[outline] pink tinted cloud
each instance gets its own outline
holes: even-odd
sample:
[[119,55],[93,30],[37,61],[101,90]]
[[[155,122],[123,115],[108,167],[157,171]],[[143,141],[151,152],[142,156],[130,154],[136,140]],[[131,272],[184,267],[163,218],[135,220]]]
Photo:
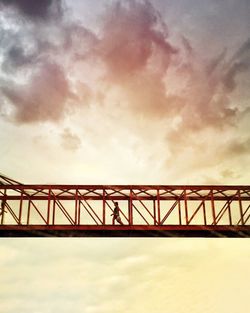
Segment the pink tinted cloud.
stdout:
[[108,79],[111,79],[114,84],[125,79],[129,79],[134,75],[144,71],[153,54],[160,52],[162,57],[165,61],[165,67],[163,68],[164,72],[170,62],[171,56],[178,51],[172,46],[168,40],[168,34],[164,23],[158,13],[148,1],[142,2],[131,0],[124,2],[119,1],[111,5],[102,19],[104,20],[100,42],[96,50],[97,55],[101,58],[106,66],[108,74]]
[[[94,83],[94,92],[89,89],[88,103],[96,100],[98,94],[101,99],[103,85],[107,86],[106,90],[118,90],[117,102],[125,102],[127,108],[133,113],[139,113],[147,118],[170,119],[175,116],[180,116],[180,122],[174,131],[180,134],[199,131],[205,127],[220,128],[233,124],[237,120],[238,108],[231,105],[230,95],[237,86],[237,77],[248,70],[249,58],[249,40],[243,44],[228,62],[225,51],[211,60],[203,60],[196,52],[188,38],[183,34],[181,38],[182,45],[175,47],[169,35],[169,31],[161,15],[152,5],[149,1],[127,0],[129,1],[117,1],[108,6],[102,18],[101,30],[98,36],[86,27],[74,24],[69,25],[62,14],[60,27],[65,31],[57,31],[61,45],[55,48],[48,39],[48,43],[41,46],[40,55],[51,58],[53,66],[45,65],[42,70],[39,63],[25,64],[33,69],[38,69],[39,74],[25,86],[2,87],[2,92],[13,104],[16,109],[16,121],[23,122],[55,120],[63,118],[70,92],[71,83],[68,79],[69,69],[74,68],[70,75],[80,80],[74,83],[79,85],[81,81],[80,76],[84,77],[87,85],[89,73],[80,71],[79,63],[90,63],[90,58],[93,65],[92,72],[99,69],[102,74]],[[11,58],[11,66],[18,70],[25,60],[21,48],[11,50],[19,55],[17,65]],[[38,54],[35,59],[40,59]],[[48,52],[48,44],[51,48]]]

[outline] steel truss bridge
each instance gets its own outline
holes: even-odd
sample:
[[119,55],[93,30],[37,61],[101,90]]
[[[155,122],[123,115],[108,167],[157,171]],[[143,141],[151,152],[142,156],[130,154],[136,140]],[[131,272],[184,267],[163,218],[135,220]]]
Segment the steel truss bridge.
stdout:
[[[190,186],[120,185],[39,185],[21,184],[0,175],[0,199],[1,203],[0,220],[0,236],[25,237],[58,236],[125,237],[250,237],[250,186]],[[112,217],[115,202],[119,202],[120,214],[123,225],[113,224]]]

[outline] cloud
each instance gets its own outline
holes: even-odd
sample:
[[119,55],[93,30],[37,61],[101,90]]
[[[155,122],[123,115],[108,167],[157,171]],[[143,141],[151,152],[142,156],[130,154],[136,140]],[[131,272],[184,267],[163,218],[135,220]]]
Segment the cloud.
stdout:
[[189,40],[184,36],[181,37],[182,43],[189,56],[193,56],[194,52],[194,50]]
[[75,151],[76,150],[80,147],[81,143],[81,141],[79,137],[75,134],[72,133],[70,129],[67,128],[66,127],[61,135],[62,143],[63,148],[67,150]]
[[19,84],[8,82],[3,85],[1,89],[3,94],[6,98],[14,107],[14,120],[18,123],[28,123],[46,121],[58,121],[64,114],[66,101],[71,95],[68,83],[62,68],[58,64],[47,61],[49,62],[42,63],[40,67],[27,84]]
[[226,170],[222,170],[221,173],[220,173],[223,179],[228,179],[226,178],[232,179],[236,179],[240,177],[240,175],[236,173],[237,172],[231,169],[224,169]]
[[136,1],[130,0],[124,2],[118,1],[108,6],[102,20],[103,24],[101,30],[99,39],[93,49],[93,55],[95,59],[103,65],[102,78],[104,83],[108,89],[114,90],[116,97],[111,100],[115,103],[120,103],[131,112],[135,112],[147,117],[152,116],[158,116],[165,114],[172,110],[172,99],[166,97],[166,90],[164,82],[164,77],[174,58],[178,53],[178,49],[170,42],[167,26],[158,12],[149,1]]
[[139,1],[130,0],[125,2],[118,1],[109,6],[103,18],[103,26],[101,39],[96,51],[97,55],[102,59],[107,69],[107,76],[114,82],[120,82],[126,79],[130,79],[139,72],[145,70],[153,55],[158,53],[161,54],[163,68],[162,71],[166,71],[172,55],[177,52],[167,39],[168,35],[166,26],[158,13],[154,8],[149,1],[137,2]]
[[84,60],[88,57],[91,57],[93,54],[95,46],[98,44],[99,40],[95,33],[86,27],[73,21],[72,22],[61,25],[61,35],[63,38],[62,43],[63,41],[62,47],[59,47],[69,52],[73,49],[74,59],[75,61]]
[[[84,94],[84,101],[82,101],[83,87],[79,90],[79,86],[85,86],[77,76],[76,70],[72,72],[75,60],[80,56],[84,58],[96,41],[94,33],[64,15],[66,9],[61,2],[57,1],[4,1],[0,2],[1,8],[9,7],[17,9],[14,15],[9,14],[5,9],[2,13],[4,18],[0,20],[0,38],[1,42],[0,53],[0,85],[1,109],[5,112],[4,106],[12,105],[7,109],[8,113],[2,116],[15,123],[31,123],[47,121],[58,121],[64,117],[65,113],[69,113],[67,102],[77,98],[70,90],[76,89],[79,103],[87,103],[91,93],[87,85]],[[24,16],[25,20],[19,19]]]
[[238,122],[238,118],[241,108],[236,106],[232,106],[232,101],[230,97],[231,92],[237,88],[236,76],[249,70],[250,60],[250,46],[248,39],[234,54],[229,62],[226,58],[226,48],[218,56],[206,61],[202,61],[197,55],[195,59],[188,59],[191,63],[190,68],[187,72],[187,82],[185,92],[183,95],[183,99],[186,104],[182,114],[183,120],[183,127],[187,129],[202,129],[207,127],[220,128],[227,127],[228,125],[232,125]]
[[[5,36],[2,68],[6,75],[23,74],[29,73],[31,78],[24,87],[16,82],[10,87],[2,86],[2,92],[15,107],[15,121],[25,123],[40,121],[57,121],[65,115],[67,108],[66,103],[72,87],[77,95],[74,102],[92,104],[96,106],[109,102],[115,107],[118,103],[131,113],[131,118],[138,116],[156,121],[165,120],[170,125],[166,134],[169,145],[177,144],[171,139],[178,135],[179,141],[185,135],[186,137],[195,132],[200,132],[205,128],[223,129],[236,123],[238,117],[239,109],[236,105],[232,106],[230,97],[232,90],[237,87],[236,76],[248,69],[249,59],[249,40],[242,45],[228,62],[226,50],[207,60],[198,55],[189,39],[184,34],[180,35],[180,47],[172,42],[169,30],[161,15],[149,1],[117,1],[107,6],[102,18],[98,35],[86,27],[74,21],[69,21],[71,17],[62,13],[59,23],[44,21],[56,7],[63,10],[61,1],[44,1],[31,5],[28,11],[28,1],[10,1],[8,5],[17,7],[20,14],[35,17],[41,5],[41,19],[44,23],[18,29],[18,35]],[[87,92],[85,101],[81,101],[81,82]],[[179,119],[177,126],[173,120],[177,115]],[[52,93],[52,98],[42,93]],[[7,5],[7,1],[2,1],[2,5]],[[35,102],[39,103],[35,106],[30,104]],[[46,64],[48,58],[50,65]]]
[[221,67],[222,62],[225,61],[226,57],[226,50],[223,50],[219,55],[214,58],[209,62],[208,63],[206,70],[207,70],[207,74],[210,76],[211,75],[217,70],[220,65]]
[[[140,312],[143,306],[145,312],[163,312],[167,304],[170,312],[182,312],[191,311],[195,313],[203,311],[209,313],[214,311],[214,307],[220,307],[222,312],[227,312],[233,306],[233,313],[238,312],[239,305],[247,305],[248,284],[250,276],[248,242],[222,240],[186,239],[150,239],[134,238],[133,240],[124,238],[94,239],[75,238],[67,239],[37,239],[31,240],[18,238],[6,240],[2,239],[0,247],[2,258],[4,254],[4,270],[0,277],[1,283],[4,287],[1,293],[1,306],[5,313],[12,313],[17,312],[21,306],[28,312],[49,312],[53,311],[68,312],[74,307],[74,312]],[[245,287],[239,297],[231,296],[227,302],[224,297],[234,294],[239,283]],[[5,255],[14,252],[10,263]],[[32,278],[27,284],[28,277]],[[246,269],[239,272],[239,268]],[[208,291],[210,296],[207,302]],[[217,297],[219,292],[221,297]],[[177,301],[181,297],[182,301]]]
[[240,61],[245,60],[249,61],[250,59],[249,53],[250,49],[250,38],[248,38],[241,46],[233,56],[232,58],[232,62],[235,61]]
[[[239,124],[242,117],[242,111],[247,112],[248,109],[242,107],[238,102],[233,101],[232,92],[239,87],[240,82],[236,81],[236,77],[242,73],[249,73],[250,57],[250,41],[248,40],[240,46],[228,61],[226,48],[217,56],[205,61],[200,58],[197,54],[195,58],[188,58],[189,65],[187,67],[185,62],[180,65],[178,69],[177,76],[173,78],[180,82],[186,77],[186,83],[183,89],[179,92],[179,96],[184,104],[182,108],[178,113],[180,117],[180,121],[174,129],[169,131],[166,135],[168,145],[172,153],[173,157],[181,151],[185,151],[193,140],[192,146],[200,145],[204,146],[203,131],[207,129],[223,132]],[[232,145],[228,144],[228,153],[237,154],[246,150],[246,143],[241,142]],[[208,161],[204,160],[203,166]],[[178,75],[181,75],[180,80]]]
[[237,87],[236,78],[239,74],[248,72],[250,68],[250,37],[236,52],[233,56],[229,63],[224,76],[223,81],[225,87],[228,92],[232,92]]
[[248,155],[250,151],[250,138],[248,138],[244,140],[239,140],[235,139],[230,141],[225,147],[224,150],[225,155],[227,154],[231,156],[232,157],[239,157],[244,155]]
[[61,0],[41,0],[37,1],[29,0],[0,0],[0,7],[3,6],[14,8],[26,18],[33,20],[43,20],[48,18],[52,16],[60,15],[62,11],[61,4]]
[[[125,107],[135,113],[148,118],[168,119],[179,114],[181,121],[178,126],[179,133],[186,134],[199,131],[207,127],[212,128],[223,129],[236,123],[238,117],[239,109],[231,104],[229,87],[234,83],[234,77],[243,70],[242,57],[246,58],[247,43],[236,53],[234,59],[229,64],[226,60],[226,49],[216,57],[212,56],[210,60],[205,60],[197,54],[191,43],[185,36],[181,35],[182,46],[177,47],[170,41],[167,27],[161,16],[148,1],[128,1],[124,3],[118,1],[109,6],[103,19],[104,23],[99,42],[94,50],[96,57],[101,59],[105,67],[104,81],[108,84],[117,87],[117,96],[114,102],[125,103]],[[239,66],[236,62],[236,56],[241,60]]]
[[4,60],[2,66],[2,70],[7,73],[12,73],[16,70],[20,69],[27,66],[31,66],[36,60],[36,55],[34,52],[26,51],[25,50],[21,45],[17,44],[12,44],[6,52]]

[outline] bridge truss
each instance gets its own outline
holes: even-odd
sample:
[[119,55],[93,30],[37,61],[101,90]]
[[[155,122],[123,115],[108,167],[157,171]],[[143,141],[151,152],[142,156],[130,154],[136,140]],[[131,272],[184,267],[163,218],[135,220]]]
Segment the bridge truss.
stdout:
[[[0,184],[0,199],[1,203],[0,222],[0,236],[107,236],[139,236],[148,237],[152,236],[189,237],[250,237],[250,186],[178,186],[120,185],[105,186],[97,185],[27,185],[18,183],[14,181],[5,181]],[[123,225],[112,224],[112,215],[115,201],[119,203],[120,215]]]

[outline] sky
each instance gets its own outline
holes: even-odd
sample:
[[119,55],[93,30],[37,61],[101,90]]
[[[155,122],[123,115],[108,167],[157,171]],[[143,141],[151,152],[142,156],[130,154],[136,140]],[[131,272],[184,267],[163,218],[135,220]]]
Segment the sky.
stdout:
[[[249,133],[250,109],[250,2],[246,0],[164,0],[144,1],[74,0],[0,0],[0,117],[1,173],[24,183],[115,184],[249,184],[249,166],[250,138]],[[45,239],[0,239],[1,281],[1,303],[4,307],[4,313],[20,312],[20,306],[27,312],[53,312],[59,308],[63,312],[70,311],[75,304],[75,312],[161,312],[167,308],[172,312],[238,312],[239,306],[247,312],[248,305],[246,292],[250,274],[247,269],[250,253],[248,240],[161,239]],[[235,287],[242,286],[241,294]]]

